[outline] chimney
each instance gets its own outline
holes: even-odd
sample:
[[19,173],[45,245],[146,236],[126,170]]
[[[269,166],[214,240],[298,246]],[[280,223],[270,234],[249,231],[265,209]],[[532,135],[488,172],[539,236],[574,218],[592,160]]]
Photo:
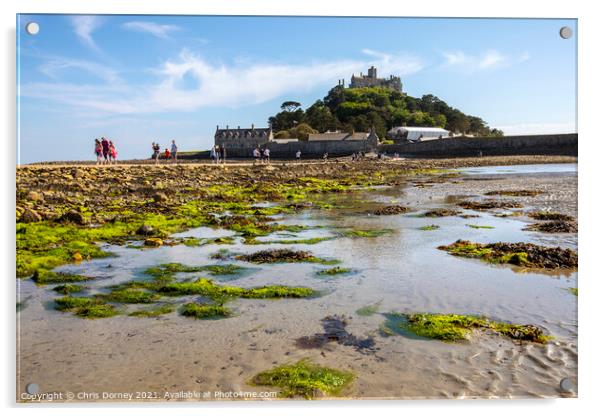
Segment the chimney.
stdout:
[[240,129],[240,125],[236,128],[238,128],[239,131]]
[[253,123],[251,126],[252,131],[253,130],[254,130],[255,127]]
[[229,130],[229,125],[226,125],[226,130]]
[[217,125],[216,128],[216,130],[219,130],[219,125]]

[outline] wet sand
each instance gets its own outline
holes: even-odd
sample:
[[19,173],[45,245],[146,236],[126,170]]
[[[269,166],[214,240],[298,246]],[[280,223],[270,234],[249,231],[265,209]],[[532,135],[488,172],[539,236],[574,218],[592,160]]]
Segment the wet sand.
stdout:
[[[546,234],[521,230],[532,221],[526,216],[499,218],[488,212],[471,212],[480,218],[421,218],[415,215],[429,208],[452,207],[458,196],[478,198],[490,190],[531,189],[544,192],[534,197],[494,197],[521,201],[527,210],[549,209],[577,217],[577,174],[547,172],[492,175],[463,173],[436,183],[431,176],[413,178],[398,186],[325,197],[340,208],[329,211],[307,211],[284,219],[287,223],[393,229],[394,233],[371,239],[334,239],[314,245],[292,245],[322,257],[337,258],[358,273],[329,279],[316,278],[315,273],[320,267],[313,264],[279,264],[255,266],[256,272],[227,283],[248,287],[266,284],[306,285],[324,292],[323,296],[311,299],[237,300],[232,303],[237,315],[229,319],[196,321],[175,313],[157,318],[118,317],[90,321],[52,310],[53,291],[35,286],[29,280],[19,281],[19,292],[27,306],[18,314],[19,333],[18,388],[35,381],[43,392],[134,393],[149,392],[151,400],[184,391],[209,392],[209,397],[191,398],[185,400],[216,400],[215,392],[261,391],[272,390],[247,384],[257,372],[307,357],[322,365],[352,371],[358,376],[346,398],[372,399],[376,398],[557,397],[577,395],[560,391],[559,382],[568,376],[577,386],[577,298],[566,289],[577,286],[577,273],[546,273],[509,266],[496,266],[473,260],[454,257],[435,248],[460,238],[480,242],[526,242],[577,249],[577,234]],[[487,333],[476,334],[470,342],[453,344],[403,335],[383,336],[379,330],[388,311],[481,314],[500,320],[540,325],[556,338],[548,345],[521,344]],[[143,250],[109,247],[119,256],[64,266],[58,270],[98,275],[97,288],[139,276],[142,269],[160,263],[209,264],[209,256],[221,246],[180,246]],[[322,331],[321,319],[334,313],[350,318],[347,330],[358,337],[374,336],[376,351],[368,353],[331,342],[321,349],[299,349],[294,340]],[[385,202],[407,205],[414,211],[403,215],[377,217],[360,214]],[[378,302],[380,313],[370,316],[356,315],[357,308]],[[271,246],[251,247],[238,243],[229,249],[251,253]],[[204,228],[189,231],[184,235],[204,236],[214,231]],[[420,231],[419,226],[439,224],[440,230]],[[494,229],[471,229],[467,224],[491,225]],[[301,232],[304,238],[326,232],[320,230]]]

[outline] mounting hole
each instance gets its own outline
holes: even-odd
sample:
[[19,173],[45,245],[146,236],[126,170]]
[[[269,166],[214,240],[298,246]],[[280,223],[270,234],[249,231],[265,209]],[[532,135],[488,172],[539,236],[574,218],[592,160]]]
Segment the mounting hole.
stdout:
[[35,35],[39,33],[40,28],[38,23],[34,22],[29,22],[26,26],[25,28],[27,33],[31,35]]
[[565,26],[560,29],[559,33],[562,39],[569,39],[572,35],[573,32],[571,28],[567,26]]
[[35,383],[31,383],[27,384],[25,389],[28,394],[34,395],[38,393],[40,389],[39,390],[39,385]]
[[569,378],[563,378],[560,383],[560,387],[562,391],[567,392],[572,392],[574,388],[574,386],[572,382]]

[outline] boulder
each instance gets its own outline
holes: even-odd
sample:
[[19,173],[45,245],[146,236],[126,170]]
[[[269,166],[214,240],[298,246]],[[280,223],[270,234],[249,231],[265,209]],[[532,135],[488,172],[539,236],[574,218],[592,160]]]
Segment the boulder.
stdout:
[[158,203],[159,202],[164,202],[168,200],[167,196],[163,193],[162,192],[158,192],[153,195],[153,200]]
[[149,226],[150,225],[143,224],[137,229],[136,234],[139,235],[148,236],[154,234],[155,231],[153,227]]
[[43,194],[40,193],[35,191],[31,191],[27,193],[27,198],[32,201],[43,201],[44,199],[44,198]]
[[27,223],[39,222],[43,220],[40,214],[33,210],[28,208],[23,211],[20,218],[20,222]]
[[157,238],[151,238],[153,237],[145,239],[144,244],[146,246],[155,247],[159,247],[163,245],[163,241],[161,239]]
[[83,225],[87,223],[87,222],[84,216],[79,212],[75,210],[71,210],[60,216],[58,220],[60,222],[69,222],[74,223],[79,225]]

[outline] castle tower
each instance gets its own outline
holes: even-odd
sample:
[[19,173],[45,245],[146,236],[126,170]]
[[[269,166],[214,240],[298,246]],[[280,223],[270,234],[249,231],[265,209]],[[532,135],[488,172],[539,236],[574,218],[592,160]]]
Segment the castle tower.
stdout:
[[371,66],[368,70],[368,77],[374,79],[378,78],[377,77],[377,69],[373,66]]

